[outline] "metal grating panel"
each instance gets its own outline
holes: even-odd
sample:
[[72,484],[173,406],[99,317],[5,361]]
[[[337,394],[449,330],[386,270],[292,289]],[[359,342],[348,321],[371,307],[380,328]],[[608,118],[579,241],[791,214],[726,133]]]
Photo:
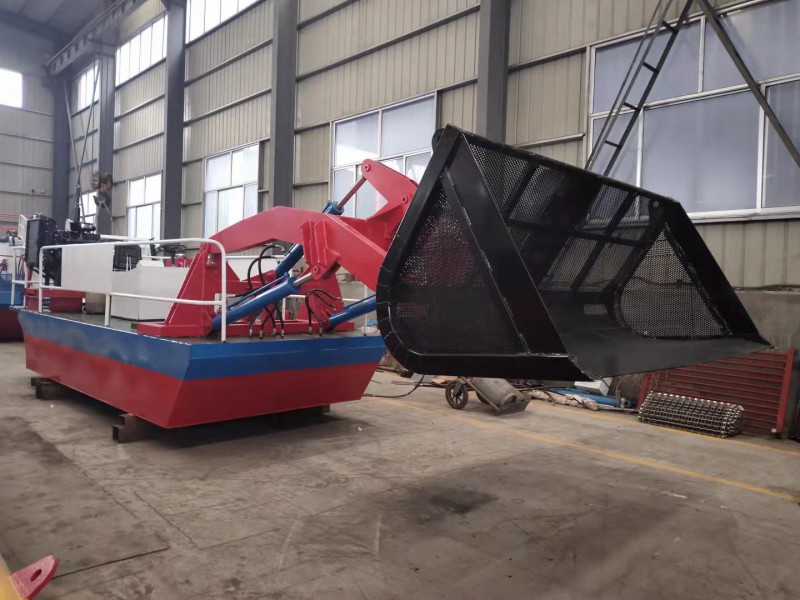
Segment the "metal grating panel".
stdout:
[[640,402],[651,392],[669,393],[739,404],[744,407],[745,428],[755,432],[783,434],[784,429],[792,369],[795,353],[794,348],[784,352],[764,351],[701,364],[696,364],[647,374],[642,383]]

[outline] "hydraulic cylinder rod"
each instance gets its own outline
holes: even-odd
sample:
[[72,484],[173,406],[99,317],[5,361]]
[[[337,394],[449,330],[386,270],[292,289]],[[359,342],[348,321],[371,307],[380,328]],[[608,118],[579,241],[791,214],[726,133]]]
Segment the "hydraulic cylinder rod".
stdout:
[[343,310],[332,315],[328,322],[328,329],[332,329],[342,323],[374,311],[376,307],[376,299],[374,295],[348,306]]
[[[269,289],[245,302],[239,304],[228,309],[226,315],[226,319],[228,323],[232,323],[241,319],[247,316],[258,312],[270,305],[275,304],[284,298],[297,293],[303,284],[312,279],[312,275],[308,273],[299,277],[289,278],[283,283]],[[212,330],[217,331],[221,328],[222,322],[221,314],[217,314],[212,320]]]

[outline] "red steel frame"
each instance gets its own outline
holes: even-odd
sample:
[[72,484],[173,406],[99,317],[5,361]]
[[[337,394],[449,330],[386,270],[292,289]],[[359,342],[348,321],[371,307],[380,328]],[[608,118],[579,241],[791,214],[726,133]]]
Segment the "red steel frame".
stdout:
[[[342,296],[334,274],[342,266],[371,289],[375,290],[380,268],[393,237],[409,206],[417,187],[414,181],[384,165],[369,159],[362,164],[362,177],[345,199],[350,198],[365,182],[369,182],[386,201],[386,205],[368,219],[360,219],[285,207],[275,207],[228,227],[211,238],[221,243],[227,253],[255,248],[278,240],[302,245],[307,269],[303,272],[312,274],[313,279],[301,287],[300,294],[320,288],[337,297]],[[199,337],[210,333],[214,311],[213,307],[175,303],[163,323],[139,323],[137,332],[160,337]],[[178,294],[178,299],[211,300],[221,292],[221,263],[218,247],[204,243],[192,262],[187,277]],[[241,293],[249,288],[248,280],[241,281],[227,264],[226,281],[228,292]],[[308,330],[307,314],[303,308],[295,321],[286,322],[286,330],[290,333]],[[333,309],[318,300],[311,307],[325,318],[342,309],[341,301],[335,301]],[[249,323],[234,323],[229,331],[231,335],[244,334],[249,330]],[[264,274],[264,281],[269,282],[275,279],[275,272]],[[250,283],[262,284],[259,278],[252,277]],[[265,327],[265,331],[270,332],[272,327]]]

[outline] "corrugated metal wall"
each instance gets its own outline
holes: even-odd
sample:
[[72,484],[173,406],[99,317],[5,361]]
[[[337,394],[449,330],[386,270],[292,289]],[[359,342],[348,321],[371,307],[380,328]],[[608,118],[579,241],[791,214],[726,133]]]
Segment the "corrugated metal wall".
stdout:
[[[115,97],[114,154],[114,200],[112,204],[112,233],[122,235],[127,234],[126,212],[128,181],[163,170],[164,95],[165,91],[165,63],[162,61],[117,87]],[[125,42],[165,11],[161,1],[149,0],[125,19],[120,28],[120,43]]]
[[[586,161],[589,44],[636,32],[647,25],[658,0],[512,0],[509,54],[509,77],[507,127],[507,141],[572,164],[581,165]],[[729,223],[707,223],[699,225],[699,230],[733,285],[751,287],[800,283],[800,221],[781,220]],[[735,0],[715,0],[717,7],[733,4]],[[684,3],[675,2],[673,19]]]
[[[182,235],[200,237],[203,233],[204,158],[218,153],[255,142],[262,142],[262,167],[260,194],[263,207],[268,205],[266,185],[269,145],[272,19],[272,4],[267,0],[256,5],[219,27],[189,44],[186,49],[186,82],[184,114],[183,186]],[[163,168],[164,101],[166,66],[164,61],[118,87],[116,97],[115,150],[115,173],[114,232],[124,234],[127,180],[159,171]],[[125,41],[164,12],[160,0],[150,0],[126,19],[121,28],[121,41]]]
[[[453,122],[467,127],[474,125],[475,109],[474,81],[477,74],[478,0],[359,0],[352,2],[301,0],[298,48],[298,69],[294,181],[296,206],[316,210],[320,209],[329,196],[328,182],[330,175],[331,121],[439,90],[439,123]],[[337,6],[341,7],[309,23],[304,22]]]
[[220,27],[190,44],[186,51],[186,74],[184,148],[184,176],[182,236],[203,236],[203,159],[209,156],[244,145],[261,142],[262,165],[259,184],[261,204],[264,209],[268,206],[267,186],[270,127],[271,103],[273,8],[271,0],[256,5]]
[[0,106],[0,224],[17,223],[17,214],[51,213],[52,182],[53,95],[46,81],[44,71],[41,66],[52,51],[49,43],[23,34],[0,23],[0,67],[23,73],[23,104],[22,109]]

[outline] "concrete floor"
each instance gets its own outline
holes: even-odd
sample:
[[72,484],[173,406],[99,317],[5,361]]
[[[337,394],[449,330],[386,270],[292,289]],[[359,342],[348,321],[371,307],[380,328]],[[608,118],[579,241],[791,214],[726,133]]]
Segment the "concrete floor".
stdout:
[[[329,415],[296,419],[279,426],[267,418],[162,434],[150,440],[118,446],[109,439],[115,413],[89,400],[34,400],[20,344],[0,345],[0,420],[21,417],[149,532],[163,541],[163,549],[56,577],[41,598],[86,599],[390,599],[624,599],[800,598],[800,445],[743,437],[725,441],[638,424],[633,418],[534,403],[523,413],[496,419],[474,400],[462,413],[446,407],[442,391],[423,388],[404,400],[369,399],[335,406]],[[409,388],[393,384],[390,375],[377,374],[371,392],[396,395]],[[53,519],[60,519],[78,498],[64,497],[52,507]],[[58,527],[47,533],[57,543]]]

